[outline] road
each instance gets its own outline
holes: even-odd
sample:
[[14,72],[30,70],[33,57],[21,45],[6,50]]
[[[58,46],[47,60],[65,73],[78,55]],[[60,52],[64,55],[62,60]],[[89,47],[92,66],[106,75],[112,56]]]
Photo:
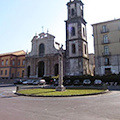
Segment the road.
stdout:
[[12,93],[14,92],[11,92],[15,90],[15,87],[13,86],[9,87],[5,86],[7,87],[0,87],[0,120],[120,120],[120,91],[112,91],[106,94],[90,96],[76,97],[51,97],[53,98],[47,97],[32,97],[18,96]]

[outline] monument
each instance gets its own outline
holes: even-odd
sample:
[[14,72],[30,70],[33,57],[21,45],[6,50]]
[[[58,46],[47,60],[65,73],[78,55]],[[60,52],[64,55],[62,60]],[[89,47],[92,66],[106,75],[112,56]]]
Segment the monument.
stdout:
[[56,87],[56,91],[65,91],[65,87],[63,85],[63,45],[61,45],[61,48],[59,43],[55,43],[58,45],[59,55],[59,77],[58,86]]

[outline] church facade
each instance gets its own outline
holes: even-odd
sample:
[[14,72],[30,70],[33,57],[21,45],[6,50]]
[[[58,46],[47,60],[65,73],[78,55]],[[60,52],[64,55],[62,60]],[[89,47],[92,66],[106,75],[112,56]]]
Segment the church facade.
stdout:
[[56,38],[52,35],[47,33],[42,33],[37,36],[34,36],[31,42],[32,42],[32,48],[31,52],[26,55],[26,60],[25,58],[26,62],[25,71],[26,71],[25,73],[25,77],[29,77],[36,78],[46,76],[54,76],[58,75],[58,66],[59,68],[58,61],[58,55],[59,57],[58,51],[54,46],[54,38]]
[[[63,50],[63,70],[64,76],[74,76],[85,75],[89,74],[89,66],[88,51],[88,47],[86,29],[86,22],[84,19],[84,5],[81,0],[71,0],[67,3],[68,15],[68,19],[65,21],[66,25],[66,50]],[[55,40],[54,42],[55,37],[52,35],[48,33],[44,33],[44,32],[40,34],[35,36],[34,36],[31,42],[32,42],[32,48],[31,52],[26,55],[26,60],[25,58],[26,63],[25,70],[25,77],[31,77],[36,78],[46,76],[55,76],[59,74],[59,52],[55,46]]]

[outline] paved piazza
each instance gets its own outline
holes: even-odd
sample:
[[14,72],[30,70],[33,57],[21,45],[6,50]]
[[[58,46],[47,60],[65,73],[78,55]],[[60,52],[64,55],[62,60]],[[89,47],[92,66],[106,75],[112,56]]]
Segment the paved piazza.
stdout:
[[7,87],[9,86],[3,86],[5,87],[0,87],[0,120],[120,120],[120,91],[112,91],[106,94],[99,95],[78,97],[51,97],[53,98],[47,97],[32,97],[18,96],[12,93],[14,92],[11,92],[15,90],[15,86]]

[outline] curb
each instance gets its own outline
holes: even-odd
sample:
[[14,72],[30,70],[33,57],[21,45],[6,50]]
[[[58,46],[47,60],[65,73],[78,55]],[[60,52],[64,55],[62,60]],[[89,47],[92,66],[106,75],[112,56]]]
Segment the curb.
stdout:
[[14,84],[0,84],[0,87],[9,87],[16,86]]
[[87,94],[73,95],[64,95],[60,96],[58,95],[52,96],[38,95],[29,95],[17,93],[17,92],[13,94],[15,94],[21,96],[35,97],[69,97],[82,96],[88,96],[97,95],[104,94],[110,92],[108,89],[103,92],[95,93]]

